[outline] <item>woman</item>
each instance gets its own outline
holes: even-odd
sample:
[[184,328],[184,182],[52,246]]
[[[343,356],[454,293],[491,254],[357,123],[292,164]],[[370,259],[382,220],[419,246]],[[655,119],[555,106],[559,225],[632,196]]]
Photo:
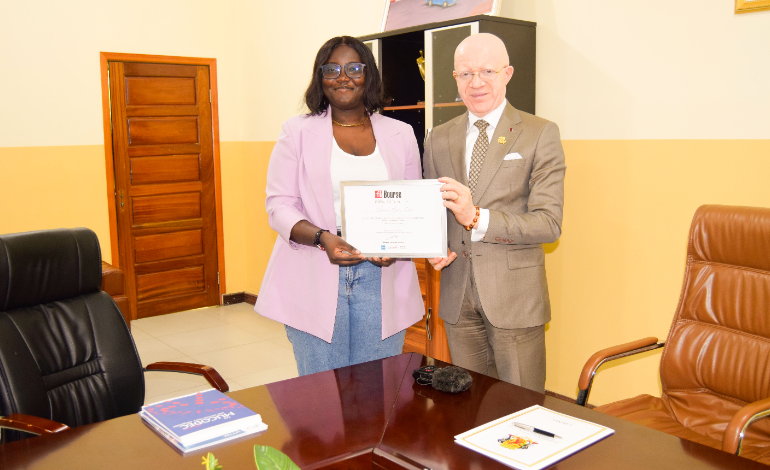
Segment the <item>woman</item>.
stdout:
[[424,310],[415,267],[412,261],[386,258],[366,258],[339,236],[340,220],[339,183],[347,180],[371,181],[421,178],[421,167],[416,139],[410,125],[374,113],[383,106],[383,87],[372,53],[361,41],[344,35],[327,41],[317,53],[311,82],[305,94],[305,101],[310,113],[286,120],[270,159],[267,176],[266,203],[270,226],[279,233],[267,268],[255,308],[262,315],[285,324],[288,338],[292,342],[300,376],[399,354],[403,347],[406,328],[421,319]]

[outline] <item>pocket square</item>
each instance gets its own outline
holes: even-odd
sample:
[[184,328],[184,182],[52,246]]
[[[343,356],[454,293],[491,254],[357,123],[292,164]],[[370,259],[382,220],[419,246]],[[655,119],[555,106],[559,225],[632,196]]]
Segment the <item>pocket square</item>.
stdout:
[[520,159],[524,158],[518,153],[516,152],[508,154],[504,158],[504,160],[511,160]]

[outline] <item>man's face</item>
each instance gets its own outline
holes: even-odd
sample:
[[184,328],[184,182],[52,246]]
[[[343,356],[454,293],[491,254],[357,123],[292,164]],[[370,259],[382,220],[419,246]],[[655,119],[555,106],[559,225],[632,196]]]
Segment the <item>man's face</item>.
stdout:
[[[461,45],[455,56],[455,71],[459,94],[464,103],[471,113],[478,117],[483,117],[499,106],[505,98],[506,86],[513,74],[513,67],[507,66],[507,57],[496,48],[494,44],[490,45],[485,41],[477,41],[465,45]],[[493,77],[486,79],[480,77],[485,70],[495,72]],[[474,73],[469,80],[462,80],[462,72],[470,72]]]

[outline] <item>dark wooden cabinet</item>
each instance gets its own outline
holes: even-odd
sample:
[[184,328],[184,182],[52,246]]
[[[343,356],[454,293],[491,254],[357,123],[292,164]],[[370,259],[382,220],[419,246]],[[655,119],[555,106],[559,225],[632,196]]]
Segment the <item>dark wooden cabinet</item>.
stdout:
[[[459,96],[453,73],[454,50],[461,41],[472,34],[483,32],[491,33],[501,38],[506,45],[514,74],[507,87],[506,98],[516,109],[535,114],[536,38],[536,23],[484,15],[480,15],[441,23],[435,23],[360,37],[373,52],[383,79],[386,95],[391,101],[381,114],[408,123],[413,127],[422,154],[425,137],[432,128],[463,114],[466,110]],[[451,363],[443,321],[438,316],[440,285],[440,273],[434,271],[425,259],[417,259],[416,263],[426,310],[424,318],[407,330],[404,352],[415,352]],[[417,60],[424,56],[425,78],[421,76]]]
[[444,322],[439,318],[438,313],[440,289],[440,272],[434,270],[426,259],[415,259],[421,292],[425,306],[425,313],[422,319],[407,329],[403,353],[415,352],[447,362],[452,362],[447,342]]

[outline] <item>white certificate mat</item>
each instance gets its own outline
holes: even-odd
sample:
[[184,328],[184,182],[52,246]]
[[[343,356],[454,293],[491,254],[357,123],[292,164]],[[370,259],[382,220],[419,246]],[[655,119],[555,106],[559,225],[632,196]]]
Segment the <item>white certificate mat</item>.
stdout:
[[447,231],[446,212],[440,190],[442,183],[435,180],[398,180],[369,182],[353,181],[341,182],[341,201],[342,235],[345,240],[367,257],[414,258],[447,257]]
[[[601,425],[576,418],[536,405],[501,418],[468,431],[454,437],[457,443],[517,469],[539,470],[552,465],[556,462],[614,433],[614,430]],[[520,428],[513,423],[537,428],[555,434],[559,438],[554,438]]]

